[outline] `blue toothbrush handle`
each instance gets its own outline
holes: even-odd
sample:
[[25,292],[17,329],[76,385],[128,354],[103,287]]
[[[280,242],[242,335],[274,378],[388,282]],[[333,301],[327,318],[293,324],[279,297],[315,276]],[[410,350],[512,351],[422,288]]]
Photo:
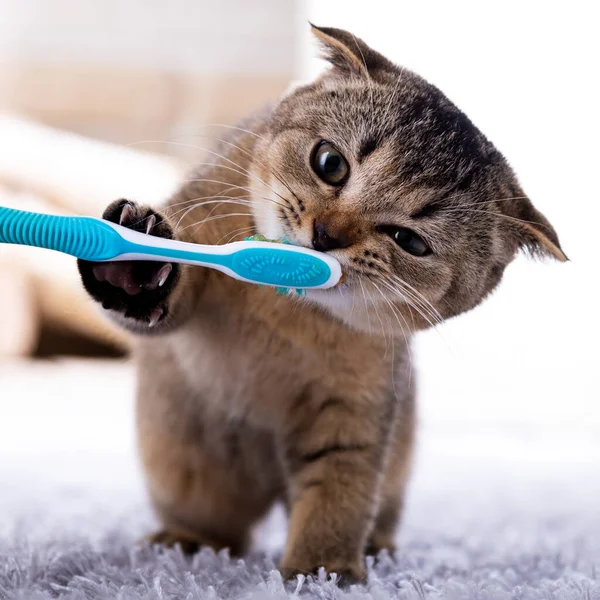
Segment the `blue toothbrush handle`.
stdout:
[[115,230],[101,220],[89,217],[69,217],[34,213],[17,210],[4,207],[0,207],[0,243],[24,245],[54,250],[85,260],[94,261],[110,260],[121,253],[123,240]]
[[69,217],[26,212],[0,206],[0,243],[25,245],[58,251],[85,260],[95,262],[118,260],[142,260],[174,262],[218,269],[228,275],[242,281],[286,288],[327,288],[336,285],[341,277],[341,265],[334,257],[304,248],[261,241],[239,242],[217,246],[195,244],[149,236],[100,219],[88,217]]

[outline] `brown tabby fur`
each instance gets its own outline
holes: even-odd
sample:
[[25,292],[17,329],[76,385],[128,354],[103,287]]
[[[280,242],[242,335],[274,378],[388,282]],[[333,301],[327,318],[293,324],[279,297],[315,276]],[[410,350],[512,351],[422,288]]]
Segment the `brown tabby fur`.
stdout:
[[[108,208],[105,217],[152,234],[203,243],[223,243],[256,232],[310,246],[315,222],[324,223],[330,236],[347,241],[332,253],[341,261],[345,275],[338,289],[308,292],[307,297],[276,295],[273,290],[241,283],[212,270],[174,266],[170,272],[157,263],[79,264],[86,289],[126,328],[140,335],[137,344],[139,445],[150,494],[164,529],[153,539],[192,550],[201,543],[243,554],[249,546],[251,527],[281,498],[289,506],[290,527],[281,567],[286,574],[313,572],[321,566],[351,578],[363,578],[363,552],[392,548],[410,468],[414,434],[414,392],[409,350],[410,334],[476,306],[497,284],[519,248],[565,260],[553,228],[529,202],[501,154],[441,92],[411,72],[398,68],[346,31],[313,27],[332,65],[329,71],[232,131],[160,214],[121,200]],[[327,186],[309,166],[313,150],[321,139],[333,143],[350,164],[350,177],[343,187]],[[417,231],[432,247],[431,255],[415,258],[375,227],[386,224],[402,225]]]

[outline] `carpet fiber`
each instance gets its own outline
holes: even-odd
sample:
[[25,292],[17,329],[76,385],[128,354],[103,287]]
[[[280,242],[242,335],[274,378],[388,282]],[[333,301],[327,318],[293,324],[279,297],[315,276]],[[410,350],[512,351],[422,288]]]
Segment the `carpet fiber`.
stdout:
[[[217,555],[206,549],[191,559],[174,550],[135,548],[137,536],[142,530],[138,511],[129,513],[116,507],[112,517],[100,510],[83,518],[82,512],[68,523],[58,524],[56,518],[44,524],[48,528],[45,534],[39,534],[40,512],[25,518],[14,533],[0,543],[0,597],[4,599],[47,599],[61,597],[73,600],[114,598],[127,599],[157,598],[222,599],[271,599],[292,597],[297,594],[309,598],[442,598],[600,599],[600,583],[597,570],[600,566],[599,521],[587,522],[574,515],[544,519],[520,519],[513,513],[507,523],[484,526],[480,523],[491,516],[489,510],[479,515],[479,525],[461,518],[463,526],[450,533],[446,519],[439,519],[437,510],[421,515],[432,522],[426,527],[407,526],[403,539],[404,548],[393,557],[382,555],[376,562],[369,557],[369,582],[364,586],[339,590],[334,578],[324,576],[287,583],[282,582],[274,562],[277,552],[255,552],[244,561],[230,559],[225,552]],[[274,531],[280,519],[276,517],[269,524]]]
[[[54,393],[52,405],[25,398],[8,409],[3,402],[3,423],[0,427],[0,599],[45,600],[58,597],[73,600],[118,598],[123,600],[146,599],[254,600],[287,598],[408,599],[440,598],[461,599],[600,599],[600,449],[597,441],[576,433],[548,429],[529,432],[496,428],[484,423],[465,423],[461,430],[430,420],[421,427],[421,438],[404,526],[398,540],[401,548],[395,556],[381,555],[376,562],[369,557],[369,583],[340,590],[334,577],[321,576],[284,583],[275,567],[285,539],[285,521],[279,509],[257,530],[255,551],[243,562],[206,550],[190,559],[176,551],[137,547],[136,540],[156,526],[146,500],[133,448],[131,410],[132,381],[128,369],[66,365],[59,376],[51,369],[28,372],[28,378],[37,377]],[[77,381],[100,376],[119,393],[96,398],[90,390],[82,409]],[[25,378],[18,371],[3,372],[3,394],[18,391]]]

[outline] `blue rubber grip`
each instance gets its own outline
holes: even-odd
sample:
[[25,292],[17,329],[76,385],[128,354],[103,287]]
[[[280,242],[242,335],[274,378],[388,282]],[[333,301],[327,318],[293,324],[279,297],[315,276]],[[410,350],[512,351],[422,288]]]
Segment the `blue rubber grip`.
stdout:
[[27,212],[8,208],[0,207],[0,243],[4,243],[31,246],[58,251],[84,260],[93,261],[109,260],[121,254],[125,242],[112,227],[98,219],[86,217],[67,217]]

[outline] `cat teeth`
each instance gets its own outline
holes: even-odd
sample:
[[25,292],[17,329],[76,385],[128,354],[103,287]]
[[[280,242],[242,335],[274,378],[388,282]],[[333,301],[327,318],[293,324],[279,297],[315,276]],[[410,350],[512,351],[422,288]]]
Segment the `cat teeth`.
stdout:
[[156,215],[152,215],[147,218],[146,233],[148,235],[150,235],[156,223]]
[[152,328],[156,325],[162,316],[164,311],[162,307],[157,307],[151,312],[149,320],[149,327]]

